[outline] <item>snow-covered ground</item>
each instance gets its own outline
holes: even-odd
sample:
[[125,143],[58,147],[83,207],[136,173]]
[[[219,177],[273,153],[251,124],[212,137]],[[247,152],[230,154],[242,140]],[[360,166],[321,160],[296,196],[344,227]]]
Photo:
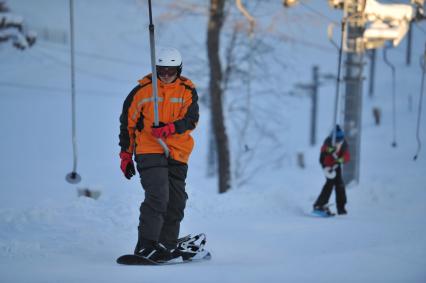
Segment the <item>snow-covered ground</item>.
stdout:
[[[136,177],[127,182],[119,169],[118,120],[123,100],[139,78],[149,71],[149,50],[145,1],[76,1],[77,127],[80,185],[68,185],[63,178],[72,168],[69,65],[68,46],[40,40],[31,50],[20,52],[7,45],[0,46],[0,120],[2,133],[0,145],[0,282],[332,282],[426,282],[426,174],[426,153],[423,149],[417,161],[412,160],[417,148],[415,137],[417,108],[421,73],[417,63],[426,39],[425,32],[414,26],[413,64],[405,67],[405,42],[388,54],[397,67],[397,147],[392,149],[391,74],[380,58],[378,62],[375,98],[363,98],[361,170],[359,184],[348,188],[348,215],[325,219],[311,217],[308,213],[325,180],[317,160],[320,143],[330,129],[334,89],[333,83],[320,87],[318,146],[310,147],[308,143],[309,98],[295,96],[281,97],[278,104],[266,95],[262,103],[270,103],[270,120],[284,119],[274,132],[282,146],[259,151],[271,155],[250,160],[254,164],[264,164],[266,159],[274,161],[255,173],[249,182],[224,194],[217,194],[216,179],[206,178],[208,134],[210,129],[208,108],[201,104],[201,120],[194,134],[196,147],[190,161],[187,187],[189,198],[181,234],[206,232],[213,259],[207,262],[159,267],[120,266],[115,263],[116,256],[132,251],[135,243],[139,209],[144,194]],[[318,63],[324,72],[336,72],[336,55],[325,37],[326,19],[302,6],[281,13],[277,22],[290,23],[284,31],[296,38],[317,43],[320,48],[284,41],[275,46],[275,54],[282,51],[286,69],[269,69],[270,74],[283,76],[281,83],[283,90],[289,90],[294,83],[311,80],[311,66]],[[207,79],[205,40],[207,1],[195,1],[194,12],[187,14],[170,14],[174,1],[155,1],[157,41],[164,45],[170,42],[182,50],[185,62],[184,71],[199,87],[200,96],[206,95]],[[14,0],[9,3],[14,12],[23,15],[29,25],[67,30],[68,18],[68,1],[41,0],[34,3],[24,0]],[[269,8],[260,5],[257,16],[264,20],[271,13],[283,9],[280,2],[268,1]],[[329,10],[325,3],[306,1],[308,5],[330,18],[336,18],[340,12]],[[98,200],[76,196],[78,187],[102,191]],[[382,126],[375,127],[371,111],[374,106],[380,106],[383,114]],[[299,150],[305,153],[306,169],[297,168],[296,154]],[[262,84],[265,80],[254,80],[253,89],[271,88]],[[422,115],[421,138],[425,139],[426,119]],[[306,19],[304,26],[293,19]]]

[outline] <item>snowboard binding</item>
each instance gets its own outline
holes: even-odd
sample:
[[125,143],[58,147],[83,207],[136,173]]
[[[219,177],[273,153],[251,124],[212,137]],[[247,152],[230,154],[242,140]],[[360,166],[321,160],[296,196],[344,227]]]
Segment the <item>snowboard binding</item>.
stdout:
[[210,260],[211,256],[210,252],[204,249],[206,242],[206,235],[202,233],[195,236],[188,235],[178,239],[177,247],[170,252],[172,256],[172,260],[163,262],[153,260],[148,257],[136,254],[127,254],[119,257],[116,261],[117,263],[125,265],[156,265],[173,264],[193,262],[197,261]]
[[184,261],[189,261],[203,259],[211,259],[211,254],[204,249],[206,242],[206,234],[202,233],[195,236],[188,235],[178,240],[177,252],[181,254]]
[[328,206],[315,206],[312,212],[314,215],[322,217],[330,217],[335,216],[335,213],[331,212]]

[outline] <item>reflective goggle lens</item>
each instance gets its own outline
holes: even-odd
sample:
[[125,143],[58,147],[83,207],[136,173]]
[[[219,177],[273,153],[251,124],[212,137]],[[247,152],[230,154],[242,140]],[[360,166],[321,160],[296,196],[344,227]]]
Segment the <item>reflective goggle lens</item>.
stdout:
[[158,76],[173,76],[177,74],[177,68],[175,67],[158,67],[156,68]]

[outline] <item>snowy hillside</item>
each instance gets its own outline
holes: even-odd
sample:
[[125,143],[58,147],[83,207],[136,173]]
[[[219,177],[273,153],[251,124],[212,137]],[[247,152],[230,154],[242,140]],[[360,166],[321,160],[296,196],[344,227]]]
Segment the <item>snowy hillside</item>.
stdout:
[[[413,29],[413,64],[405,66],[405,41],[388,55],[397,67],[397,148],[391,148],[392,134],[391,73],[379,55],[375,97],[364,95],[363,104],[360,184],[347,189],[349,214],[328,219],[311,218],[309,212],[325,180],[318,162],[319,146],[331,128],[334,84],[329,82],[320,88],[317,146],[309,147],[309,97],[301,95],[286,95],[296,83],[311,81],[311,67],[317,63],[323,73],[336,73],[337,54],[326,38],[326,27],[330,19],[339,20],[340,11],[331,11],[324,1],[307,1],[291,10],[284,10],[280,1],[270,1],[258,7],[255,14],[261,21],[259,38],[264,37],[265,53],[256,54],[251,83],[252,113],[263,123],[265,139],[253,131],[242,141],[257,152],[250,162],[248,181],[224,194],[217,194],[217,179],[206,177],[208,141],[210,126],[208,108],[202,103],[200,111],[201,119],[194,133],[196,147],[190,160],[187,190],[189,198],[180,234],[206,232],[213,258],[210,262],[158,267],[117,266],[114,259],[133,250],[136,239],[140,203],[144,196],[137,177],[127,182],[119,169],[118,144],[119,117],[123,101],[138,79],[150,71],[146,1],[126,0],[80,1],[75,1],[76,26],[76,64],[78,169],[83,181],[77,185],[66,184],[64,177],[72,167],[70,77],[68,44],[41,39],[29,50],[21,52],[6,44],[0,45],[0,120],[2,132],[0,146],[0,282],[331,282],[426,282],[426,174],[426,114],[422,116],[421,135],[424,145],[417,161],[412,160],[417,148],[415,134],[421,74],[418,61],[426,40],[425,23]],[[191,77],[197,86],[201,100],[207,95],[208,73],[205,45],[207,1],[193,1],[192,12],[182,13],[176,1],[160,0],[153,3],[158,45],[174,45],[182,51],[184,60],[183,74]],[[11,8],[39,32],[47,28],[59,33],[68,31],[68,0],[14,0],[8,2]],[[227,95],[227,104],[247,94],[246,84],[233,81]],[[102,192],[98,200],[76,196],[80,187]],[[377,106],[381,107],[383,117],[382,126],[375,126],[371,110]],[[228,106],[228,134],[239,129]],[[297,167],[296,155],[299,151],[305,154],[306,168]],[[228,41],[233,27],[228,22],[224,28],[224,44]],[[239,17],[235,8],[230,16]],[[235,141],[232,152],[239,150]]]

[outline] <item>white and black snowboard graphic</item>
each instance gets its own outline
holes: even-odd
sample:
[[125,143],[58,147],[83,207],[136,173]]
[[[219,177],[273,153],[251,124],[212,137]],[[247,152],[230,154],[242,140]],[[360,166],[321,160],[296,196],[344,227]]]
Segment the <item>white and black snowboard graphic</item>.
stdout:
[[128,265],[165,265],[185,263],[195,262],[207,260],[211,260],[211,253],[204,248],[206,242],[206,238],[205,234],[199,234],[195,236],[188,235],[184,237],[178,239],[178,248],[182,255],[169,261],[165,262],[158,262],[137,254],[129,254],[123,255],[117,258],[116,262],[119,264]]

